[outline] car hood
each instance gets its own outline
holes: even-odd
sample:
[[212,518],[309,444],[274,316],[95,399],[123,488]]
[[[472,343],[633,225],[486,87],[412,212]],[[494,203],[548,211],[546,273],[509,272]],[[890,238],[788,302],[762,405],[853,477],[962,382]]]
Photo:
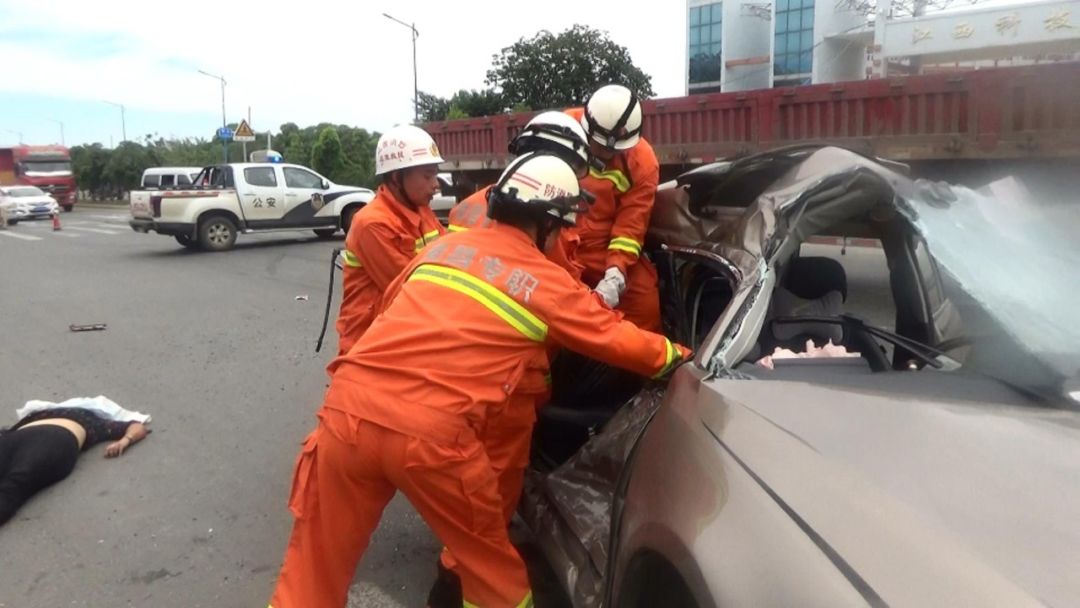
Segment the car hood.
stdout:
[[[971,598],[972,591],[995,594],[999,606],[1040,602],[1059,606],[1080,605],[1080,412],[1033,407],[1021,396],[988,379],[928,372],[875,378],[873,383],[852,387],[770,380],[714,380],[724,404],[703,411],[703,422],[757,476],[847,562],[886,603],[925,605],[941,602],[942,597]],[[936,600],[918,595],[932,591]]]

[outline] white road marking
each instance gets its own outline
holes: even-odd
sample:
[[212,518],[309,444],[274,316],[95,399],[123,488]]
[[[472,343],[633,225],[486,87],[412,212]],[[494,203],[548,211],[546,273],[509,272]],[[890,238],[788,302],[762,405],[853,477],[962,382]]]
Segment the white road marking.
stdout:
[[0,230],[0,236],[6,236],[12,238],[23,240],[32,241],[37,241],[42,240],[42,237],[21,234],[14,232],[10,230]]
[[90,232],[107,235],[114,236],[120,233],[113,230],[105,230],[96,228],[92,228],[79,226],[72,226],[67,229],[74,230]]

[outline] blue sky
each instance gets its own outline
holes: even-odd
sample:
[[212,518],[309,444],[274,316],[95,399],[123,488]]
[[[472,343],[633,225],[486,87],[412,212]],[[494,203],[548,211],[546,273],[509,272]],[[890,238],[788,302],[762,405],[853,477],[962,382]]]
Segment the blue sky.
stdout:
[[609,31],[614,40],[628,47],[635,61],[654,77],[654,87],[662,96],[683,94],[685,3],[652,3],[649,15],[621,0],[552,0],[523,20],[519,8],[511,15],[504,1],[482,0],[341,3],[330,0],[313,0],[285,5],[194,0],[173,7],[173,16],[164,17],[162,8],[119,0],[29,2],[0,0],[0,57],[5,57],[0,79],[0,145],[17,143],[19,130],[28,144],[59,142],[61,128],[49,119],[64,121],[66,144],[119,141],[121,136],[120,110],[103,101],[124,103],[128,138],[154,133],[167,137],[210,136],[221,121],[220,82],[197,73],[200,69],[225,76],[228,120],[232,122],[244,117],[250,104],[256,131],[292,121],[304,126],[324,121],[381,130],[412,119],[412,59],[409,29],[385,19],[383,12],[417,24],[420,89],[446,96],[461,88],[481,88],[493,53],[542,29],[561,31],[578,22]]

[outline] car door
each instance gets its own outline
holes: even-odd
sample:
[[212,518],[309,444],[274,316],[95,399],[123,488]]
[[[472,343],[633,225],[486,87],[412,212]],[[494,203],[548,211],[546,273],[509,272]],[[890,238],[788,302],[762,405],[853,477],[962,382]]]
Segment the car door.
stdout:
[[286,165],[283,169],[286,187],[286,223],[293,226],[305,226],[336,225],[337,218],[330,215],[316,216],[317,211],[323,207],[323,201],[313,201],[313,199],[322,197],[325,193],[329,184],[328,180],[317,174],[304,168]]
[[253,228],[263,228],[280,227],[285,213],[285,189],[280,173],[280,168],[270,165],[263,166],[249,166],[243,168],[243,184],[239,185],[238,192],[246,222]]

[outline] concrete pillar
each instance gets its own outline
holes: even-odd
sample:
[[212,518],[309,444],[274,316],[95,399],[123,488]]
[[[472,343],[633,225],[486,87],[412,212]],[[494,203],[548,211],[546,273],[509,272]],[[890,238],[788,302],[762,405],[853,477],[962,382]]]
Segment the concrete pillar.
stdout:
[[738,0],[725,0],[723,7],[723,22],[722,55],[724,63],[721,89],[725,92],[771,88],[773,79],[772,51],[775,10],[770,2],[746,2]]
[[860,31],[866,29],[866,17],[855,10],[851,3],[839,3],[827,0],[819,0],[815,5],[814,53],[812,72],[812,83],[837,82],[866,79],[866,69],[867,37],[864,31],[860,36]]

